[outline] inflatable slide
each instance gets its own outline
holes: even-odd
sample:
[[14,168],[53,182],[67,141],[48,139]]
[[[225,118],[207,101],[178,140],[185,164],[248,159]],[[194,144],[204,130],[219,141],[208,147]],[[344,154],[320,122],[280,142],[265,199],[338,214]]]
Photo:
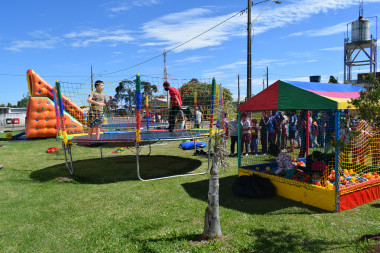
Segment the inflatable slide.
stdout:
[[[27,80],[30,97],[27,108],[25,137],[28,138],[53,137],[57,135],[58,128],[57,127],[57,118],[55,113],[54,96],[53,87],[32,70],[30,68],[27,72]],[[67,126],[67,133],[81,133],[83,130],[83,126],[85,123],[84,113],[82,109],[63,96],[64,111],[64,115]]]

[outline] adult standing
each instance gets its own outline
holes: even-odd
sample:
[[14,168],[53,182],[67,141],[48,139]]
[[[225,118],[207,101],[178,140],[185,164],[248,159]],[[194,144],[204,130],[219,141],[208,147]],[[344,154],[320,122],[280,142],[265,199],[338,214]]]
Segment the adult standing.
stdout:
[[259,125],[259,127],[261,135],[260,136],[262,148],[262,153],[267,155],[268,151],[269,131],[269,125],[270,123],[269,114],[266,110],[265,112],[262,112],[262,116]]
[[245,147],[246,154],[244,155],[248,156],[249,151],[249,147],[251,140],[251,126],[250,121],[247,116],[248,115],[244,113],[242,114],[241,131],[241,152],[243,155],[244,147]]
[[283,119],[281,122],[281,150],[285,150],[287,148],[288,132],[288,127],[289,119],[287,115],[286,116],[284,112],[281,112],[281,115]]
[[230,152],[230,157],[235,156],[235,146],[237,145],[238,141],[238,129],[239,125],[237,119],[237,118],[228,122],[228,128],[231,139]]
[[306,133],[307,121],[306,110],[301,110],[299,118],[297,123],[297,127],[296,127],[301,140],[300,147],[300,152],[298,157],[302,159],[305,155],[306,151]]
[[296,131],[297,117],[295,112],[293,111],[289,121],[289,137],[291,148],[292,149],[288,152],[293,152],[295,148],[295,141]]
[[167,130],[170,132],[173,132],[174,130],[175,122],[175,118],[178,113],[181,109],[182,102],[181,97],[179,91],[175,88],[170,86],[169,82],[165,81],[163,84],[164,90],[169,92],[170,98],[171,107],[169,113],[169,126]]
[[202,128],[202,114],[201,110],[197,107],[196,117],[197,123],[196,129],[197,128]]

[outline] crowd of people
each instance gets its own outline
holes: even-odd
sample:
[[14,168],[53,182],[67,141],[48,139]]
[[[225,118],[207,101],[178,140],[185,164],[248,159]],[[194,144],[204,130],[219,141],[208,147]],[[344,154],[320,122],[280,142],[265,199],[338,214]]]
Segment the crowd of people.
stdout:
[[[241,147],[240,145],[241,154],[248,156],[248,154],[256,155],[261,154],[265,155],[270,154],[272,149],[281,150],[285,150],[288,152],[294,152],[297,146],[300,150],[298,157],[305,157],[306,149],[306,134],[309,133],[309,148],[324,147],[333,139],[334,125],[334,116],[330,110],[311,110],[309,116],[309,129],[307,132],[307,115],[306,110],[302,110],[297,114],[295,110],[283,111],[275,111],[269,110],[261,113],[261,118],[259,121],[255,118],[250,119],[249,114],[245,113],[241,113],[241,123],[237,118],[228,123],[229,135],[231,139],[230,156],[236,156],[235,149],[238,138],[238,127],[240,127],[241,135]],[[261,143],[261,153],[258,148]]]

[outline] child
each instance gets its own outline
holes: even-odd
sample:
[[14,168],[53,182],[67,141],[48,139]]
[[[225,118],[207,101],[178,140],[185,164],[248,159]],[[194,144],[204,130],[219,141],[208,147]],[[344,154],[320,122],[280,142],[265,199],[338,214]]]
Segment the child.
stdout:
[[96,139],[99,139],[100,135],[100,125],[102,124],[103,118],[103,107],[107,104],[106,95],[101,92],[104,90],[104,85],[103,81],[97,80],[95,83],[95,87],[96,91],[92,91],[89,96],[88,99],[89,104],[90,102],[90,108],[88,114],[88,128],[89,126],[88,138],[91,139],[93,131],[95,130],[96,134]]
[[258,134],[257,121],[256,119],[252,119],[251,122],[251,142],[250,146],[252,154],[258,155]]
[[319,134],[319,128],[317,123],[318,122],[314,120],[312,124],[311,130],[312,138],[312,147],[319,147],[319,145],[317,141],[317,137]]
[[250,122],[247,118],[247,114],[243,113],[242,115],[241,128],[241,154],[243,154],[244,148],[245,146],[245,150],[246,152],[245,156],[248,156],[248,152],[249,152],[248,148],[250,143],[251,138],[251,134],[250,130],[251,126],[250,127]]
[[294,169],[294,165],[292,163],[292,158],[284,151],[286,150],[281,150],[276,159],[276,160],[278,164],[278,168],[275,172],[276,176],[277,175],[281,173],[285,172],[289,170]]
[[281,115],[283,119],[280,125],[281,131],[281,149],[282,149],[286,150],[287,146],[287,141],[288,137],[287,135],[288,131],[288,127],[289,119],[285,113],[283,112],[281,112]]
[[291,146],[291,150],[288,152],[294,152],[295,146],[296,127],[297,121],[297,117],[295,113],[294,111],[290,119],[289,126],[289,138]]
[[312,156],[313,163],[312,164],[312,178],[319,178],[324,175],[327,167],[325,163],[324,162],[324,154],[318,151],[313,151]]

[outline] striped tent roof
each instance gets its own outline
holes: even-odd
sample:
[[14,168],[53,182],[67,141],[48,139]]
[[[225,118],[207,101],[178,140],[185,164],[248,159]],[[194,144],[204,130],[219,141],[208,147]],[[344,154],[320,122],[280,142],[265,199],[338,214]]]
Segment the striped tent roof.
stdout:
[[278,80],[267,88],[251,98],[247,101],[239,106],[238,111],[259,111],[266,110],[289,109],[343,109],[354,108],[347,103],[352,98],[358,98],[360,95],[360,91],[364,89],[350,84],[319,83],[313,82],[285,81]]

